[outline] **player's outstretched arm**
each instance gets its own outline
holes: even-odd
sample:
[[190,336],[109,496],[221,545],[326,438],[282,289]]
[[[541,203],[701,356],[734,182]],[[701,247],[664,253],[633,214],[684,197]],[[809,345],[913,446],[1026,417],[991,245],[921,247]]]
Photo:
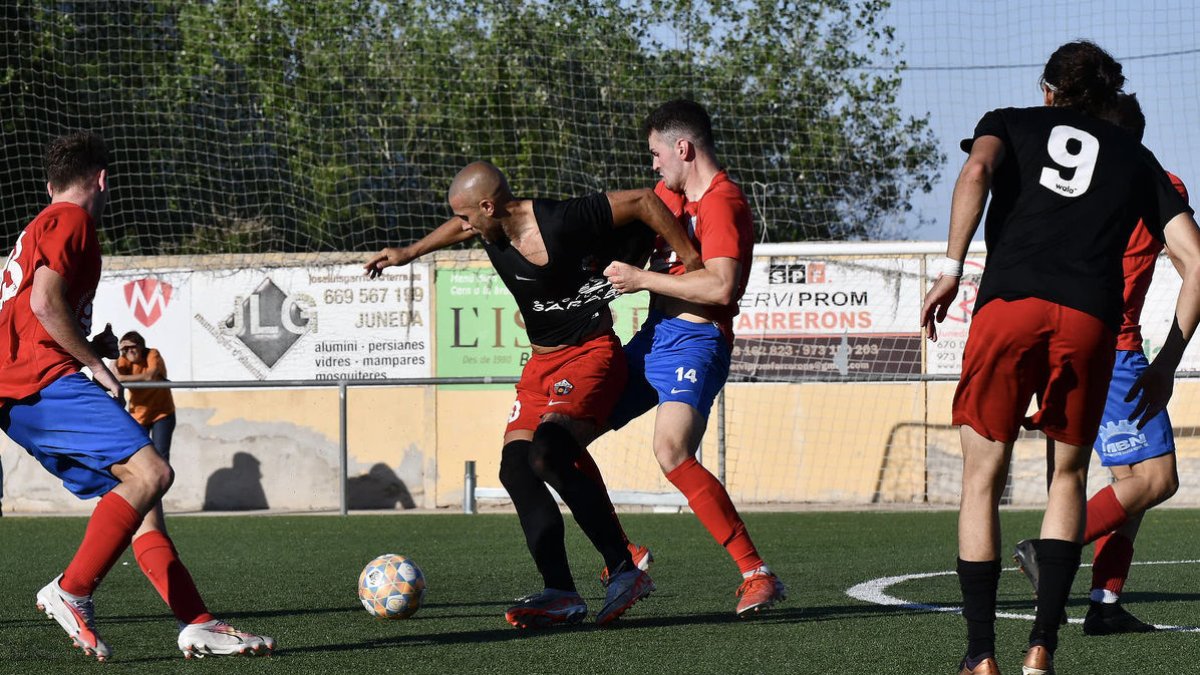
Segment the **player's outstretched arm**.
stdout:
[[66,295],[66,280],[58,273],[46,266],[41,266],[34,273],[30,299],[30,308],[50,336],[56,343],[90,370],[97,381],[116,398],[124,404],[124,390],[120,383],[107,367],[80,330],[79,325],[72,313]]
[[606,268],[604,273],[614,288],[623,293],[631,293],[644,290],[657,294],[704,305],[725,306],[732,302],[740,277],[741,266],[739,261],[732,258],[721,257],[705,260],[703,269],[682,275],[673,275],[643,270],[615,260]]
[[673,249],[687,270],[692,271],[702,269],[704,265],[699,253],[675,217],[656,194],[651,189],[640,189],[607,193],[613,215],[614,225],[619,226],[640,220],[645,223]]
[[960,172],[953,191],[946,257],[943,262],[946,268],[939,271],[939,276],[926,295],[921,313],[921,326],[926,329],[928,340],[937,341],[936,324],[944,320],[950,305],[957,297],[961,266],[966,256],[968,248],[981,220],[995,170],[1004,157],[1004,143],[997,137],[984,135],[974,140],[969,156]]
[[1139,419],[1139,428],[1155,415],[1166,407],[1173,390],[1174,375],[1187,345],[1191,340],[1200,321],[1200,227],[1186,211],[1174,217],[1164,228],[1164,237],[1182,277],[1174,322],[1161,349],[1149,366],[1132,386],[1127,396],[1127,402],[1140,397],[1130,419]]
[[465,229],[462,219],[454,216],[421,239],[407,246],[385,248],[370,258],[363,266],[370,279],[379,276],[386,267],[407,265],[417,258],[428,253],[446,248],[453,245],[473,238],[478,233],[469,229]]

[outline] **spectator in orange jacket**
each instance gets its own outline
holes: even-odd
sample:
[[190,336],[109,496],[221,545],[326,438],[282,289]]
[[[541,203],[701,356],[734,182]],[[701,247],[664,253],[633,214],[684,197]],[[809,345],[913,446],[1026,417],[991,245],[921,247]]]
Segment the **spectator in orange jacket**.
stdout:
[[[171,442],[176,423],[175,407],[170,389],[166,388],[129,389],[129,412],[137,422],[147,429],[154,446],[165,460],[169,460]],[[120,382],[167,381],[167,370],[159,350],[147,348],[144,337],[135,330],[122,335],[119,344],[120,355],[116,365],[117,377]]]

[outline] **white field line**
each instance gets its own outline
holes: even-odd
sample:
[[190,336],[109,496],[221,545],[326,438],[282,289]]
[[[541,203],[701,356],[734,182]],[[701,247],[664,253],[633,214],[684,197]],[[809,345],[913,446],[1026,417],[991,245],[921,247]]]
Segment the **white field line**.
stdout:
[[[946,571],[910,574],[877,578],[856,585],[847,590],[845,594],[854,599],[873,604],[917,611],[952,613],[961,613],[962,607],[940,605],[910,601],[891,594],[887,591],[893,586],[910,581],[945,576],[955,575],[956,571]],[[1179,565],[1200,563],[1200,558],[1191,560],[1159,561],[1137,561],[1133,565]],[[1200,632],[1200,626],[1155,625],[1159,630],[1181,632]],[[1025,620],[1032,621],[1036,617],[1032,614],[998,612],[997,618]],[[1071,618],[1069,623],[1082,624],[1083,619]],[[1002,571],[1018,571],[1017,567],[1009,567]]]

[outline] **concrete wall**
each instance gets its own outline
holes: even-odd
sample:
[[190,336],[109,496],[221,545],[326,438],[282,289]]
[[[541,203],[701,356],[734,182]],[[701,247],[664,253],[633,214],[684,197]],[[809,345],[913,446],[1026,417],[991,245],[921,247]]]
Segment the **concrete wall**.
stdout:
[[[961,473],[957,431],[948,425],[953,383],[815,384],[731,384],[727,390],[727,483],[738,504],[819,502],[853,506],[880,502],[956,504]],[[336,388],[176,392],[179,420],[171,459],[178,476],[165,504],[170,511],[265,509],[296,511],[333,510],[338,507],[338,404]],[[348,399],[350,507],[390,509],[461,506],[464,460],[476,460],[479,487],[497,487],[500,440],[513,397],[511,386],[481,390],[453,387],[351,388]],[[672,493],[654,461],[649,441],[653,415],[644,416],[622,431],[609,434],[592,448],[610,489]],[[92,505],[75,499],[23,450],[4,439],[1,448],[4,512],[86,512]],[[1200,499],[1200,383],[1184,381],[1177,386],[1172,412],[1177,430],[1182,487],[1173,504],[1196,504]],[[1044,503],[1044,440],[1032,434],[1018,442],[1014,455],[1012,504],[1035,506]],[[716,411],[702,449],[705,465],[716,467]],[[1093,462],[1092,490],[1106,483],[1104,472]]]

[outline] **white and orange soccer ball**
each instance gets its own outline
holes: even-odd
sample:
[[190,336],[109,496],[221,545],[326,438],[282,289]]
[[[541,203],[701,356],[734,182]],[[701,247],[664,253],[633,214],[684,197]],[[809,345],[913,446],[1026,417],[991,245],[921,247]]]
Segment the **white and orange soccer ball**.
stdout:
[[364,568],[359,576],[358,595],[365,609],[375,617],[386,619],[403,619],[411,617],[421,606],[425,597],[426,585],[423,573],[413,561],[403,556],[394,554],[384,554],[370,561]]

